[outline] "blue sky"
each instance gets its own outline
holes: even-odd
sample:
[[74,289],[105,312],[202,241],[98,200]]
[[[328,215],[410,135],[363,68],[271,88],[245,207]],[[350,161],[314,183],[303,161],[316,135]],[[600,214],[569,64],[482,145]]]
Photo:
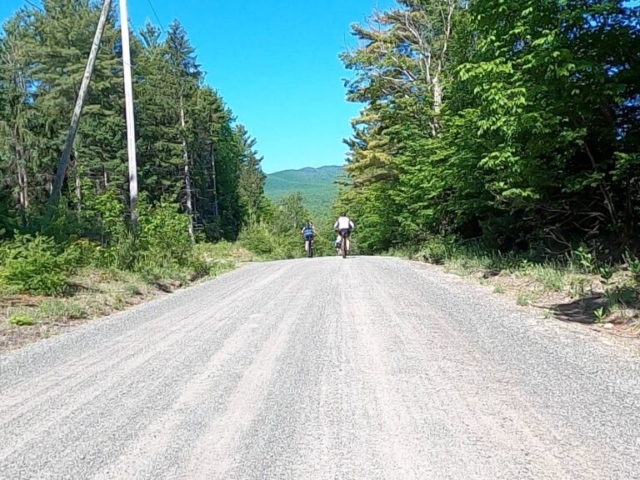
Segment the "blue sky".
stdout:
[[[163,29],[174,19],[180,19],[197,51],[199,63],[207,74],[207,82],[219,91],[238,118],[258,141],[257,147],[264,158],[263,169],[268,173],[284,169],[343,164],[346,149],[341,140],[351,134],[349,120],[358,113],[359,106],[345,101],[345,92],[341,79],[349,74],[343,67],[337,56],[346,46],[354,44],[348,26],[353,22],[361,22],[376,7],[385,8],[394,4],[392,0],[128,0],[130,20],[137,30],[148,19],[158,24],[150,4],[154,7]],[[0,0],[0,19],[4,20],[25,4],[24,0]],[[39,0],[31,0],[39,5]]]

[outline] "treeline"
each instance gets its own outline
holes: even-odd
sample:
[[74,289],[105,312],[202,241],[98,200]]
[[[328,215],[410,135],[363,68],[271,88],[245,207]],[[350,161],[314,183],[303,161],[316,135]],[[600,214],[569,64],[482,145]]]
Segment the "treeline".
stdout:
[[328,209],[324,214],[312,213],[305,205],[305,199],[300,192],[287,195],[272,205],[267,201],[262,211],[261,220],[248,225],[241,233],[240,242],[251,251],[266,258],[273,259],[287,259],[301,257],[305,253],[303,240],[301,231],[308,220],[312,223],[316,232],[313,242],[313,256],[327,256],[336,254],[334,243],[336,236],[333,229],[335,220]]
[[348,141],[350,155],[346,167],[351,182],[341,192],[341,202],[358,221],[360,246],[370,252],[427,242],[437,236],[479,242],[491,249],[537,251],[541,257],[566,253],[581,241],[602,255],[616,256],[628,249],[638,249],[640,210],[640,10],[629,3],[616,0],[575,1],[509,0],[399,0],[397,8],[375,13],[368,24],[352,26],[359,45],[341,56],[354,75],[347,85],[350,100],[367,104],[353,123],[354,133]]
[[[165,31],[150,23],[131,36],[138,166],[140,223],[136,231],[129,222],[129,189],[120,31],[112,8],[102,40],[59,202],[52,216],[48,206],[56,170],[100,14],[101,3],[88,0],[45,0],[40,8],[30,3],[5,22],[0,35],[0,243],[0,277],[13,281],[16,271],[49,254],[62,258],[69,248],[76,252],[66,265],[88,260],[106,267],[138,268],[153,261],[182,265],[190,259],[190,246],[197,240],[236,240],[244,223],[258,220],[264,203],[264,178],[254,140],[206,80],[184,28],[175,20]],[[77,256],[79,238],[85,253]]]

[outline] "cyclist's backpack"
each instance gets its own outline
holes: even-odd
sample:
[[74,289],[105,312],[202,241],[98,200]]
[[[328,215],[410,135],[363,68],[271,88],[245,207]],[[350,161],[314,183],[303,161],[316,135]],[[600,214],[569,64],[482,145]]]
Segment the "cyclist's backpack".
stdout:
[[312,236],[313,234],[313,229],[310,227],[305,227],[304,232],[304,236]]

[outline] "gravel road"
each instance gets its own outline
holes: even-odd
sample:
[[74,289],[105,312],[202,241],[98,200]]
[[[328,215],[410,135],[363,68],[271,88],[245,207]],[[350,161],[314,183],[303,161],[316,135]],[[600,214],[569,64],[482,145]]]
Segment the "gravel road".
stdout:
[[251,265],[197,286],[0,357],[0,479],[366,479],[640,479],[640,348],[570,325],[534,317],[481,288],[429,266],[390,258],[353,257],[308,259]]

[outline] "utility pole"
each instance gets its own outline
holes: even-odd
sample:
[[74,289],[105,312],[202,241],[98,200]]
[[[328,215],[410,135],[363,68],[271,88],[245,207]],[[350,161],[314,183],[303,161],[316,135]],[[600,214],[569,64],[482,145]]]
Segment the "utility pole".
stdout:
[[[84,102],[87,93],[99,47],[111,4],[111,0],[104,0],[101,13],[88,60],[86,66],[76,104],[73,112],[69,130],[65,142],[62,153],[59,159],[52,190],[49,201],[50,207],[55,206],[58,202],[66,173],[68,168],[70,155],[77,131]],[[53,213],[53,209],[49,209],[49,216]]]
[[122,47],[122,55],[124,79],[125,97],[125,105],[127,136],[127,146],[129,170],[129,185],[131,217],[132,222],[135,228],[138,220],[136,208],[138,193],[135,124],[133,98],[129,34],[127,9],[126,0],[119,0]]
[[212,142],[211,147],[211,152],[212,174],[213,185],[214,201],[214,217],[218,217],[219,213],[218,206],[218,198],[217,181],[216,164],[214,146]]

